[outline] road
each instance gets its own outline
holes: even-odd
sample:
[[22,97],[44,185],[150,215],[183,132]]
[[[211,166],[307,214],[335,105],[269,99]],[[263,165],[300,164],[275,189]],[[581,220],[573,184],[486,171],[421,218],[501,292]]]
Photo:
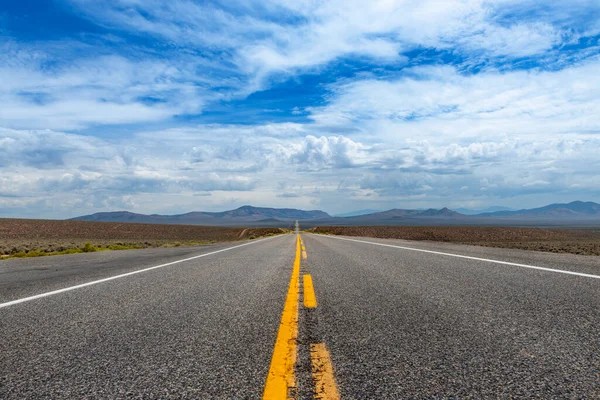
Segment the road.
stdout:
[[303,234],[301,243],[294,235],[283,235],[263,240],[189,248],[120,251],[4,261],[0,263],[0,399],[77,398],[279,398],[287,396],[313,399],[315,390],[320,398],[374,399],[429,398],[600,398],[600,258],[446,244],[365,238],[343,238]]

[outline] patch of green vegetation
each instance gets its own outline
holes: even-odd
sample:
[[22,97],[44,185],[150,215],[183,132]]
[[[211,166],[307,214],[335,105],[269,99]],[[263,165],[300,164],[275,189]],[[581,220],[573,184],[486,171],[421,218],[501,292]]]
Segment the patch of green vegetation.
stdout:
[[9,255],[2,257],[2,259],[15,258],[26,258],[48,256],[65,255],[70,254],[87,253],[105,250],[110,250],[110,248],[104,248],[93,246],[90,242],[86,242],[84,246],[75,248],[70,248],[58,251],[54,251],[31,249],[32,250],[14,252]]
[[78,248],[70,248],[65,250],[51,253],[51,255],[55,255],[53,254],[56,253],[56,255],[69,254],[76,254],[81,252],[82,251]]
[[83,248],[71,248],[66,250],[58,251],[49,251],[37,250],[21,251],[13,253],[7,256],[3,257],[4,259],[11,258],[27,258],[47,256],[61,255],[81,253],[84,252]]
[[145,247],[141,245],[126,245],[118,243],[119,244],[112,244],[100,250],[124,250],[141,249]]
[[92,246],[90,242],[86,242],[84,246],[82,248],[82,252],[88,253],[89,252],[96,252],[97,250],[98,249],[94,246]]
[[180,242],[166,243],[161,245],[160,247],[165,248],[180,247],[187,246],[185,247],[194,246],[199,246],[211,244],[216,243],[216,241],[196,241]]
[[37,250],[31,250],[24,256],[27,257],[37,257],[44,256],[46,252],[41,251]]

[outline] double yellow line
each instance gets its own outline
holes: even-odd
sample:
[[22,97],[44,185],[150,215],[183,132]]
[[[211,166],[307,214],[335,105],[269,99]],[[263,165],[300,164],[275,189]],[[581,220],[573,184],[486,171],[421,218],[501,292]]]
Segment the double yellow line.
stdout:
[[[294,368],[297,356],[298,321],[299,305],[299,280],[301,259],[307,259],[306,249],[301,240],[300,235],[296,237],[296,253],[294,264],[275,345],[262,399],[274,400],[285,399],[295,399],[298,391]],[[314,398],[321,399],[339,399],[339,395],[333,372],[330,356],[324,344],[310,344],[310,350],[313,380],[315,385]],[[303,303],[306,308],[315,308],[317,304],[312,278],[309,274],[305,274],[303,278],[304,290]]]
[[300,253],[301,245],[300,236],[297,234],[296,247],[296,255],[288,290],[287,296],[285,301],[278,333],[273,353],[270,367],[263,395],[263,399],[295,399],[296,385],[294,370],[294,365],[296,360],[298,328],[299,277],[300,271]]

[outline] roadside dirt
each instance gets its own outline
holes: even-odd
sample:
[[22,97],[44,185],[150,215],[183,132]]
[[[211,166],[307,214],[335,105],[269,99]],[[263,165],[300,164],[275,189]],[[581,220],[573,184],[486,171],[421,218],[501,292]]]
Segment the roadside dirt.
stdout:
[[374,227],[362,226],[336,227],[320,226],[309,230],[316,233],[351,236],[359,236],[379,238],[390,238],[410,240],[422,240],[457,243],[493,247],[507,248],[586,255],[600,255],[600,230],[545,229],[541,228],[487,227],[422,227],[380,226]]
[[0,255],[7,255],[23,252],[37,251],[44,252],[58,252],[82,247],[89,242],[93,247],[105,248],[111,245],[142,248],[146,247],[179,246],[257,238],[263,236],[282,233],[281,228],[248,228],[212,227],[192,225],[170,225],[73,221],[14,219],[0,219]]

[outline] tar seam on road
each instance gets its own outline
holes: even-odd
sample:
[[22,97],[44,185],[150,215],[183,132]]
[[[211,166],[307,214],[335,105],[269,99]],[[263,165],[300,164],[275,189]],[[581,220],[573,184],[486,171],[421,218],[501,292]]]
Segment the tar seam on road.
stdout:
[[299,296],[300,256],[301,249],[300,238],[298,234],[296,242],[296,253],[291,277],[274,348],[271,362],[264,389],[263,399],[282,399],[295,398],[296,384],[294,370],[296,361],[298,328]]
[[304,307],[309,308],[317,308],[317,302],[313,284],[312,278],[310,274],[303,274],[303,301]]
[[379,243],[333,236],[323,235],[323,237],[369,244],[381,246],[421,252],[455,257],[474,260],[501,264],[506,265],[552,272],[584,277],[591,278],[600,279],[600,275],[595,275],[576,272],[529,265],[490,259],[481,258],[456,254],[413,248],[402,246]]
[[36,295],[7,302],[0,304],[0,308],[2,308],[37,299],[50,296],[77,289],[101,283],[141,273],[160,268],[188,261],[227,251],[272,239],[284,235],[275,236],[246,243],[192,257],[167,263],[147,268],[113,276],[65,288],[43,293]]
[[310,349],[312,370],[312,374],[315,384],[314,398],[317,399],[332,400],[336,400],[340,398],[334,375],[333,367],[329,353],[324,343],[319,343],[317,344],[311,344]]

